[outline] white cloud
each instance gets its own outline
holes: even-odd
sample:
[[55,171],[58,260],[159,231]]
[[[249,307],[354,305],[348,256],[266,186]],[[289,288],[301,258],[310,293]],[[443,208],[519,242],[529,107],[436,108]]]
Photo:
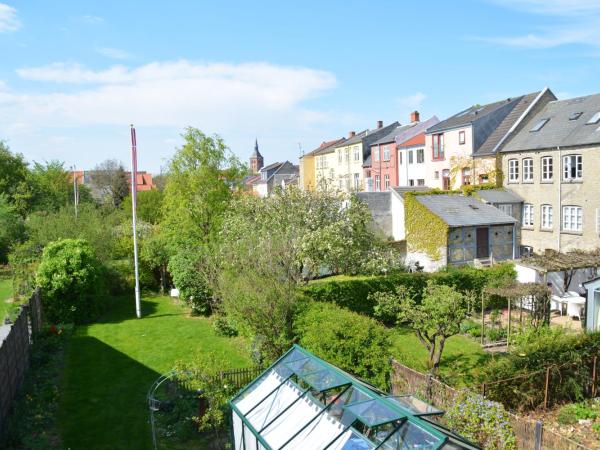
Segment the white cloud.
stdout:
[[533,15],[544,15],[555,19],[555,23],[537,29],[524,35],[512,36],[478,37],[477,40],[513,47],[538,49],[543,48],[551,48],[563,45],[576,44],[582,44],[594,47],[600,46],[600,1],[596,0],[495,0],[494,3]]
[[99,16],[88,14],[83,16],[82,15],[82,20],[87,23],[92,24],[99,24],[104,22],[103,18]]
[[100,48],[96,49],[97,53],[107,57],[113,59],[123,60],[131,58],[131,55],[127,52],[123,50],[115,48],[105,47]]
[[[57,89],[52,93],[27,93],[8,91],[0,101],[0,123],[28,123],[38,127],[96,125],[120,125],[132,123],[149,126],[172,126],[181,127],[192,125],[215,131],[296,125],[303,126],[323,119],[322,112],[306,109],[302,103],[336,86],[335,76],[329,72],[297,67],[280,66],[264,63],[231,64],[221,63],[200,64],[183,60],[172,62],[156,62],[133,68],[116,66],[101,70],[92,70],[80,65],[57,63],[47,66],[17,70],[19,77],[42,82],[74,85],[66,92]],[[87,85],[78,89],[76,85]]]
[[5,32],[10,32],[15,31],[19,29],[21,25],[20,21],[17,18],[17,10],[7,4],[0,3],[0,33]]
[[399,105],[405,108],[415,109],[419,108],[427,97],[423,92],[417,92],[413,94],[405,97],[401,97],[396,100]]
[[579,15],[600,12],[600,3],[596,0],[495,0],[494,3],[515,9],[538,14],[559,15],[559,16],[572,15]]

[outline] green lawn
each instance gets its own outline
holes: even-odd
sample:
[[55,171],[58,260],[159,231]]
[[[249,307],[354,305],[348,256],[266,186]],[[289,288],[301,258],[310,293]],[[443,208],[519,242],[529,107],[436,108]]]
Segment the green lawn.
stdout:
[[97,323],[87,326],[78,327],[67,348],[66,363],[62,385],[58,420],[64,448],[79,449],[151,449],[151,437],[148,410],[145,399],[149,387],[159,375],[170,370],[177,360],[189,360],[198,352],[220,351],[226,354],[231,366],[223,369],[246,367],[250,366],[245,341],[240,338],[217,337],[208,318],[189,317],[187,312],[167,297],[151,297],[143,300],[143,319],[135,319],[133,298],[119,300],[107,315]]
[[[474,380],[486,360],[491,357],[483,351],[479,343],[468,337],[462,336],[453,336],[447,340],[442,357],[440,369],[441,376],[449,383],[461,386]],[[427,372],[427,352],[414,333],[410,329],[396,328],[393,333],[393,342],[392,355],[399,362],[421,372]]]
[[4,323],[3,322],[4,317],[10,305],[11,304],[6,301],[11,298],[12,294],[12,280],[9,278],[0,278],[0,322]]

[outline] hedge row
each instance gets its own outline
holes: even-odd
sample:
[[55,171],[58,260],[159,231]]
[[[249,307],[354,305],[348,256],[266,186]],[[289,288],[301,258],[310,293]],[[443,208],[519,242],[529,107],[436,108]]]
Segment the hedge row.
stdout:
[[413,291],[417,296],[417,302],[428,280],[432,279],[441,284],[452,285],[462,292],[473,291],[479,294],[486,285],[514,279],[516,275],[513,264],[505,263],[488,268],[479,269],[468,266],[459,268],[449,268],[443,271],[432,273],[401,273],[385,276],[361,277],[333,277],[315,281],[302,288],[304,295],[313,300],[333,303],[359,313],[373,316],[375,302],[367,298],[370,293],[382,291],[391,291],[397,286],[405,286]]
[[294,324],[294,330],[300,345],[332,364],[382,389],[386,389],[389,383],[390,365],[390,331],[375,320],[329,303],[315,302],[308,302],[297,315]]

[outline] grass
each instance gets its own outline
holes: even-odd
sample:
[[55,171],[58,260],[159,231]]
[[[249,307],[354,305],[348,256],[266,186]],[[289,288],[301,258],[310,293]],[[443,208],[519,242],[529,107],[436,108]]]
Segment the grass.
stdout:
[[6,301],[11,298],[12,294],[12,280],[9,278],[4,278],[0,277],[0,322],[4,323],[3,322],[4,317],[9,308],[11,304]]
[[190,360],[199,352],[223,352],[232,366],[223,369],[246,367],[250,365],[245,341],[240,338],[229,338],[216,336],[209,319],[201,317],[189,317],[188,312],[167,297],[150,297],[143,300],[143,319],[136,319],[133,308],[133,299],[120,299],[98,323],[77,328],[67,347],[64,377],[62,383],[58,420],[64,448],[83,449],[151,449],[151,437],[148,410],[145,397],[150,386],[161,374],[169,371],[177,360]]
[[[453,385],[464,386],[477,379],[479,371],[491,356],[484,352],[479,343],[468,337],[457,335],[448,339],[445,344],[440,367],[440,374],[444,380]],[[426,350],[412,331],[407,328],[395,328],[393,332],[392,356],[401,363],[421,372],[426,372],[428,355]]]

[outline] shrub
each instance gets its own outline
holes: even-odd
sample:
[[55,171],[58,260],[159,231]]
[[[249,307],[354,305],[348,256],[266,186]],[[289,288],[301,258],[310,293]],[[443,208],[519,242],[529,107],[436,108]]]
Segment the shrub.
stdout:
[[211,292],[207,285],[205,280],[200,271],[200,265],[202,264],[203,256],[199,251],[187,250],[179,252],[169,260],[168,269],[172,276],[174,285],[180,291],[180,296],[190,307],[193,314],[207,314],[210,310]]
[[506,412],[501,404],[486,400],[480,395],[462,390],[444,416],[450,428],[467,439],[477,442],[486,450],[516,450],[516,440]]
[[[333,277],[315,281],[302,288],[303,293],[311,299],[323,302],[330,302],[362,314],[373,316],[376,302],[374,297],[368,298],[370,294],[377,292],[392,292],[398,287],[403,286],[416,294],[415,301],[420,304],[421,297],[428,280],[432,279],[438,284],[452,286],[462,293],[471,292],[478,296],[485,286],[502,284],[514,280],[516,275],[512,264],[505,263],[496,265],[490,268],[479,269],[468,266],[457,268],[448,268],[442,271],[433,273],[396,273],[386,276]],[[395,317],[387,317],[382,316],[381,320],[390,326],[395,323]]]
[[545,369],[551,366],[549,399],[554,403],[578,401],[584,398],[585,393],[584,388],[591,378],[591,364],[593,356],[600,353],[600,333],[572,334],[561,328],[551,328],[543,327],[536,331],[530,331],[516,338],[513,352],[504,358],[492,360],[484,370],[485,382],[508,379],[518,376],[529,374],[518,379],[489,386],[488,397],[501,402],[508,408],[523,409],[532,409],[543,403],[544,395]]
[[81,323],[90,322],[98,316],[101,310],[101,304],[105,291],[102,275],[102,267],[90,245],[85,240],[77,239],[64,239],[49,244],[44,250],[36,277],[36,281],[42,292],[42,305],[46,319],[51,322]]
[[227,316],[220,314],[216,314],[213,318],[213,327],[216,333],[221,336],[230,337],[234,337],[238,335],[238,331],[235,322]]
[[300,345],[327,361],[385,390],[388,384],[390,369],[389,351],[390,345],[389,331],[375,320],[332,304],[313,302],[305,306],[298,314],[295,321],[295,331],[298,337]]
[[563,406],[560,410],[557,418],[559,423],[565,425],[569,425],[577,423],[580,420],[594,420],[600,417],[600,409],[596,410],[590,402],[582,402],[580,403],[570,404]]

